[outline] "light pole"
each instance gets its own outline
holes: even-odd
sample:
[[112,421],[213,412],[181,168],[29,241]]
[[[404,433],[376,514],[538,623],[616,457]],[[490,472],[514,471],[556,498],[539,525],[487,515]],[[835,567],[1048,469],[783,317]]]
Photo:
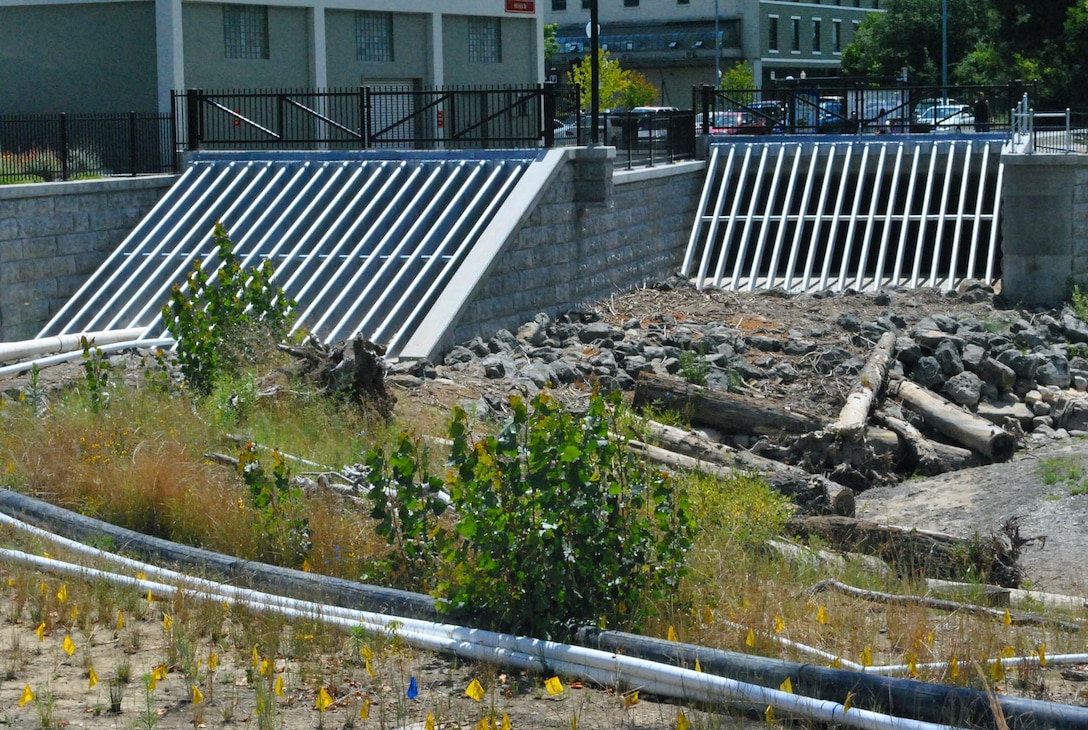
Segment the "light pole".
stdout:
[[591,142],[595,147],[600,141],[599,123],[600,113],[600,91],[599,87],[600,73],[598,52],[599,44],[599,17],[598,0],[590,0],[590,35],[591,59],[591,121],[592,127]]
[[719,1],[715,0],[714,6],[715,22],[715,28],[714,32],[716,55],[716,79],[715,88],[720,87],[722,74],[721,69],[721,40],[719,26]]
[[947,0],[942,0],[942,94],[942,98],[947,97],[948,52],[947,45],[948,18],[947,9]]

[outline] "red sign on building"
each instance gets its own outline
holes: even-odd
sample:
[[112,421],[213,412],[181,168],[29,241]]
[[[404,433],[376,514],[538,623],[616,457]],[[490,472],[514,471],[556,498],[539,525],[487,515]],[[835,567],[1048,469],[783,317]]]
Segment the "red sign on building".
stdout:
[[535,0],[506,0],[505,5],[506,12],[511,13],[535,13]]

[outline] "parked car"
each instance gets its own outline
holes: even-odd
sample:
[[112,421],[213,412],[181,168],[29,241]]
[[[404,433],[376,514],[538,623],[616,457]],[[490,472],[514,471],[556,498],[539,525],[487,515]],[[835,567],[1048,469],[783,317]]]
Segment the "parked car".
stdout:
[[772,121],[747,111],[719,111],[711,114],[710,125],[710,133],[717,135],[756,135],[769,134],[773,126]]
[[659,140],[668,136],[669,120],[668,112],[675,112],[680,110],[676,107],[662,106],[645,106],[633,108],[630,113],[638,116],[638,140],[648,142],[651,138]]
[[970,106],[959,102],[950,104],[942,104],[924,108],[920,115],[917,110],[912,120],[914,124],[931,126],[934,132],[967,132],[974,129],[974,116]]
[[784,132],[785,130],[787,112],[786,107],[783,102],[775,100],[761,100],[745,105],[745,110],[750,111],[758,117],[767,122],[769,127],[772,132]]
[[554,137],[556,142],[571,142],[575,140],[577,135],[576,121],[565,122],[559,119],[554,119],[553,122]]

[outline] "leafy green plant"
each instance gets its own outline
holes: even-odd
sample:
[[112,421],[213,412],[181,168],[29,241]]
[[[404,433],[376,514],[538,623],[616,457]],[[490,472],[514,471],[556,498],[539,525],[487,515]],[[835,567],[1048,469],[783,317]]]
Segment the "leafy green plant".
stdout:
[[108,406],[111,369],[108,361],[99,347],[93,347],[86,337],[82,337],[81,342],[87,401],[89,409],[94,413],[98,413]]
[[257,453],[257,446],[250,441],[241,451],[237,465],[238,471],[248,489],[251,502],[256,514],[257,530],[262,540],[262,552],[266,558],[287,566],[297,568],[302,566],[312,548],[309,525],[306,513],[302,490],[291,482],[289,470],[282,454],[274,450],[271,456],[272,466],[269,471],[264,468]]
[[255,268],[244,269],[235,253],[229,235],[221,223],[216,223],[213,237],[220,266],[211,278],[200,259],[195,262],[184,286],[174,285],[168,303],[162,308],[162,317],[178,342],[177,351],[179,365],[188,385],[202,395],[209,393],[220,374],[235,374],[244,363],[254,361],[259,354],[261,341],[280,339],[286,334],[294,302],[286,298],[283,291],[272,284],[273,266],[267,259]]
[[611,435],[617,417],[618,393],[606,398],[594,393],[585,416],[574,416],[545,392],[528,403],[518,397],[511,398],[512,416],[499,434],[472,442],[465,412],[456,408],[449,432],[453,443],[450,463],[457,477],[450,480],[450,492],[459,517],[457,532],[461,539],[447,553],[453,571],[445,603],[450,612],[474,615],[475,622],[539,636],[563,634],[587,622],[638,626],[650,613],[653,600],[672,592],[685,572],[684,555],[691,545],[695,527],[684,495],[678,493],[667,473],[647,467]]
[[681,351],[678,358],[680,364],[679,375],[687,381],[693,384],[700,385],[705,385],[708,372],[709,372],[709,365],[700,352],[694,350],[686,349]]
[[375,529],[393,548],[393,553],[374,566],[393,587],[429,590],[434,588],[447,534],[439,525],[438,519],[446,509],[447,503],[440,498],[442,480],[427,473],[428,453],[403,431],[389,454],[377,448],[368,453],[366,459],[371,487],[368,495],[373,505],[370,516],[378,521]]
[[1072,289],[1071,299],[1070,303],[1075,315],[1083,321],[1088,321],[1088,293],[1078,285],[1074,285]]

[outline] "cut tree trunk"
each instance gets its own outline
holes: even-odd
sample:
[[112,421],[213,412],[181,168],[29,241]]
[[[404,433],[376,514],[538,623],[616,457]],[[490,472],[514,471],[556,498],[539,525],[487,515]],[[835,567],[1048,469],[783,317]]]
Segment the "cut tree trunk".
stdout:
[[960,408],[915,383],[903,380],[893,380],[888,387],[889,393],[909,408],[924,417],[927,423],[942,434],[996,462],[1003,462],[1012,458],[1016,445],[1015,437],[986,420]]
[[973,451],[929,439],[910,423],[886,413],[878,412],[875,417],[877,421],[895,434],[903,446],[906,458],[901,466],[905,470],[925,476],[930,476],[959,470],[979,465],[981,461]]
[[894,331],[888,331],[881,336],[866,363],[859,373],[852,389],[836,421],[828,426],[826,430],[840,438],[858,441],[863,435],[874,400],[883,388],[889,364],[895,353],[896,335]]
[[745,451],[714,442],[695,433],[650,420],[643,420],[651,440],[667,449],[699,460],[732,468],[758,472],[775,490],[788,496],[799,495],[809,495],[814,489],[823,494],[824,508],[821,513],[826,513],[853,516],[855,512],[854,492],[848,488],[819,475],[811,474],[797,467],[788,465]]
[[653,406],[679,412],[693,424],[713,427],[730,434],[750,434],[773,435],[783,432],[806,433],[823,425],[815,416],[799,411],[777,405],[773,402],[723,391],[709,390],[678,378],[643,372],[636,383],[633,400],[634,407]]
[[968,540],[941,533],[904,528],[840,516],[791,517],[786,527],[800,537],[818,536],[835,549],[877,555],[906,575],[954,580],[962,578],[969,569],[989,582],[1006,587],[1017,587],[1022,579],[1022,572],[1017,563],[1020,548],[1024,543],[1016,534]]

